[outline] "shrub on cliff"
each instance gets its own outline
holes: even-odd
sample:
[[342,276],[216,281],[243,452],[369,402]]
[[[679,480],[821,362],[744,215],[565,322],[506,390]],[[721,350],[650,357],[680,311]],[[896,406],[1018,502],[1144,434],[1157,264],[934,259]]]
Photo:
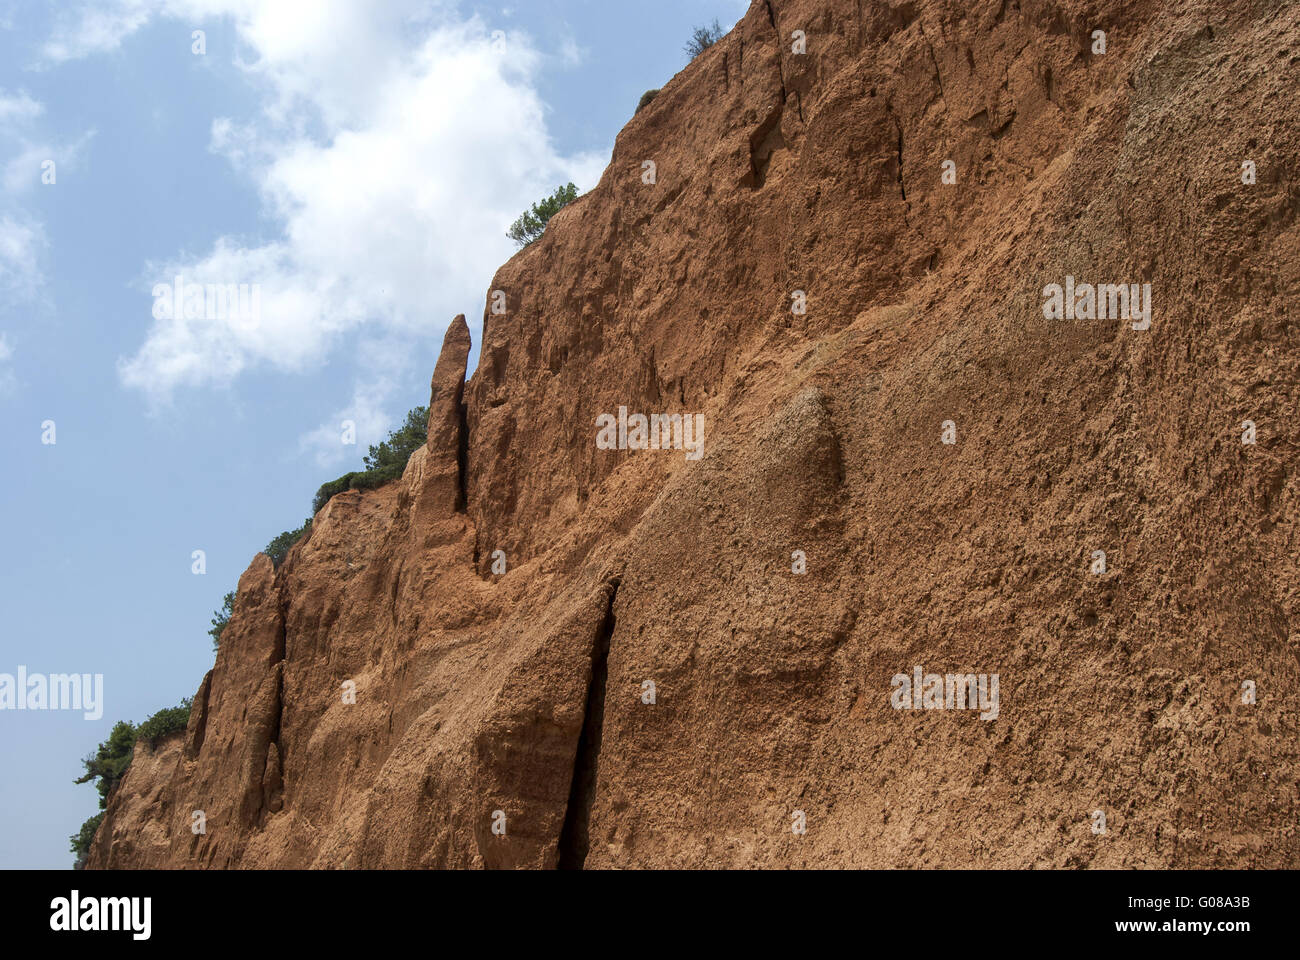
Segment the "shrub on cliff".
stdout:
[[390,432],[389,440],[370,446],[369,453],[363,460],[368,472],[378,471],[393,467],[404,470],[410,456],[426,442],[428,430],[429,410],[424,406],[419,406],[409,411],[403,424],[398,430]]
[[119,721],[113,727],[107,740],[101,743],[96,751],[83,760],[85,772],[75,783],[80,784],[98,778],[97,788],[100,795],[100,807],[105,809],[108,796],[124,774],[130,763],[135,742],[138,738],[136,725],[126,721]]
[[70,836],[70,849],[76,856],[73,869],[82,869],[96,832],[105,815],[102,811],[84,822],[78,833]]
[[[185,698],[178,706],[157,711],[138,726],[126,721],[120,721],[114,725],[107,740],[101,743],[96,750],[82,761],[85,773],[74,782],[80,784],[97,778],[100,811],[106,809],[108,797],[124,776],[133,758],[135,744],[141,739],[148,739],[152,745],[164,735],[187,728],[193,698]],[[102,812],[84,822],[78,834],[70,836],[71,849],[78,857],[76,866],[81,866],[96,831],[103,816]]]
[[400,478],[404,469],[391,466],[377,471],[358,471],[349,473],[320,487],[313,501],[313,510],[317,512],[335,495],[350,490],[362,490],[373,489]]
[[521,249],[540,238],[552,216],[565,206],[575,200],[578,195],[576,186],[571,183],[558,188],[552,195],[533,205],[530,211],[526,211],[512,225],[507,234]]
[[684,49],[688,56],[692,59],[698,56],[721,39],[725,34],[716,18],[711,25],[695,27],[691,37]]
[[363,458],[366,469],[349,473],[320,487],[313,501],[313,514],[318,513],[333,496],[348,490],[373,489],[400,478],[411,455],[425,443],[427,438],[429,412],[427,407],[421,405],[409,411],[402,426],[390,433],[388,440],[370,446],[368,455]]
[[[402,425],[390,433],[388,439],[370,447],[367,455],[363,457],[365,470],[351,472],[321,486],[314,497],[312,509],[314,517],[334,495],[350,490],[373,489],[400,478],[411,455],[426,442],[429,412],[427,407],[419,406],[409,411]],[[290,549],[311,531],[313,518],[307,518],[299,528],[283,532],[271,540],[263,550],[277,570],[285,560]],[[209,633],[213,640],[214,652],[218,649],[222,635],[234,610],[235,592],[225,595],[222,608],[214,612]]]
[[659,88],[648,90],[641,96],[636,109],[636,113],[638,113],[652,102],[661,90]]
[[291,547],[304,537],[310,531],[313,520],[309,517],[303,525],[295,530],[283,532],[269,542],[263,552],[272,560],[274,567],[278,568],[284,561]]
[[157,711],[138,726],[128,721],[119,721],[113,727],[107,740],[101,743],[95,751],[83,760],[85,774],[74,782],[79,784],[98,778],[97,786],[101,799],[101,808],[106,805],[107,796],[123,776],[131,761],[135,744],[139,739],[148,739],[152,744],[164,735],[186,727],[193,698],[185,698],[178,706]]
[[208,632],[212,638],[214,653],[219,647],[221,636],[230,619],[234,609],[235,594],[232,590],[224,596],[222,607],[213,613],[212,626]]
[[184,698],[178,706],[158,711],[143,722],[137,729],[137,739],[147,739],[152,746],[163,736],[187,727],[192,705],[192,698]]

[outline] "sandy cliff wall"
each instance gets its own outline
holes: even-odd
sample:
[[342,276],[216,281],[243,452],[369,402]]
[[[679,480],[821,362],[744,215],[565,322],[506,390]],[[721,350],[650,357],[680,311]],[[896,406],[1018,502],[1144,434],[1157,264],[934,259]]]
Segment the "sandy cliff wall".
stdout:
[[[670,82],[620,133],[605,177],[491,280],[508,309],[484,314],[480,368],[464,383],[469,328],[454,323],[433,378],[430,439],[396,485],[334,497],[279,571],[260,555],[240,580],[237,607],[185,733],[139,755],[113,799],[89,860],[94,867],[1009,866],[1298,866],[1300,585],[1295,459],[1300,440],[1300,181],[1300,11],[1295,3],[757,0],[734,31]],[[704,415],[704,454],[598,449],[596,418],[627,411]],[[1152,285],[1149,330],[1119,319],[1045,319],[1043,287],[1077,282]],[[891,677],[924,672],[999,675],[999,712],[894,709]],[[190,833],[194,809],[206,811],[207,834]],[[1257,443],[1242,444],[1243,420],[1258,424]]]

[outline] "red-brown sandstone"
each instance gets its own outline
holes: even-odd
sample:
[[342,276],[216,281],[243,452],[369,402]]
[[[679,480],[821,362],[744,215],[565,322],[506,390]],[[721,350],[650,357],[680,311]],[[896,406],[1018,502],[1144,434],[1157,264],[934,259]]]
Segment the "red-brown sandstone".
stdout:
[[[735,30],[678,74],[619,134],[606,175],[492,278],[508,311],[484,314],[481,363],[465,384],[469,327],[453,323],[433,378],[429,438],[398,484],[334,497],[278,572],[260,555],[241,578],[236,609],[185,733],[138,751],[89,855],[91,867],[1273,867],[1299,865],[1300,542],[1294,524],[1300,439],[1300,180],[1300,8],[1283,2],[757,0]],[[1094,282],[1152,284],[1151,330],[1116,321],[1045,320],[1042,288],[1069,275]],[[595,419],[618,410],[705,414],[704,456],[597,449]],[[891,708],[892,675],[925,670],[1000,674],[1000,716]],[[1244,420],[1259,425],[1256,445],[1240,442]],[[206,811],[207,834],[190,832],[194,809]],[[1106,551],[1107,573],[1091,573],[1093,550]],[[807,33],[808,54],[792,53],[793,31]],[[1242,184],[1243,160],[1257,164],[1258,183]],[[1107,53],[1092,53],[1095,29],[1107,32]]]

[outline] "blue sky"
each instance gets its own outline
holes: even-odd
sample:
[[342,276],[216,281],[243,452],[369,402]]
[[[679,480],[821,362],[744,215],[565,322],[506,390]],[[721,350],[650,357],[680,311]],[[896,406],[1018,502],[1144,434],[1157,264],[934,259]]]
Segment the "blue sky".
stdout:
[[[447,322],[465,312],[475,339],[491,274],[515,249],[503,232],[519,212],[566,180],[593,187],[643,90],[662,85],[687,62],[682,49],[692,26],[717,18],[727,30],[745,12],[746,0],[529,0],[507,6],[433,0],[100,0],[0,2],[0,517],[0,673],[103,673],[105,714],[95,722],[74,711],[0,711],[0,867],[69,867],[68,838],[98,807],[93,785],[73,786],[80,764],[119,719],[137,721],[192,694],[212,662],[208,619],[256,552],[278,533],[302,523],[319,484],[359,465],[364,451],[427,399],[429,379]],[[258,284],[259,310],[247,316],[156,316],[154,289],[179,275],[192,284]],[[342,421],[356,423],[356,446],[341,443]],[[192,573],[194,550],[206,553],[206,574]],[[41,443],[46,420],[55,422],[55,444]]]

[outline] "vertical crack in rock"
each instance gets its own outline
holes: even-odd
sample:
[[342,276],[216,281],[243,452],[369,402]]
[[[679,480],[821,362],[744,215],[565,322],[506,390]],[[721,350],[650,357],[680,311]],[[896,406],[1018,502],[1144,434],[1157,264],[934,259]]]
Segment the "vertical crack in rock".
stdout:
[[196,759],[200,753],[206,734],[206,728],[208,719],[209,701],[213,671],[208,670],[195,697],[186,731],[184,754],[187,759]]
[[273,704],[270,729],[271,730],[270,741],[278,744],[281,735],[284,683],[284,674],[287,668],[287,638],[288,598],[287,593],[283,598],[279,622],[275,668],[277,672],[275,698]]
[[[777,25],[774,11],[770,0],[765,0],[766,8],[769,15],[769,19],[775,35],[776,43],[776,56],[781,92],[781,103],[783,107],[787,101],[788,95],[784,75],[782,57],[783,43],[780,31]],[[800,120],[802,124],[803,118],[800,106]]]
[[289,596],[284,577],[280,577],[279,589],[278,618],[276,626],[276,637],[274,651],[271,661],[272,666],[287,658],[287,623],[289,612]]
[[271,730],[271,742],[278,745],[281,739],[284,697],[284,671],[282,668],[277,679],[277,686]]
[[900,190],[901,199],[906,202],[906,196],[903,173],[903,133],[901,127],[895,118],[895,123],[897,131],[897,151],[898,183]]
[[904,203],[904,214],[905,224],[910,225],[909,207],[904,183],[904,139],[902,127],[897,117],[894,113],[891,105],[887,104],[886,109],[889,117],[895,125],[897,137],[896,148],[897,180],[901,198]]
[[280,744],[283,712],[285,662],[281,661],[277,666],[276,684],[273,697],[268,740],[262,778],[262,795],[260,823],[264,824],[268,813],[275,813],[282,809],[283,769],[284,759]]
[[401,579],[404,569],[405,561],[398,561],[397,570],[394,576],[389,598],[390,614],[391,623],[396,627],[399,620],[399,606],[400,584]]
[[281,743],[284,700],[285,675],[287,668],[287,644],[288,594],[282,589],[277,639],[274,686],[266,731],[266,747],[262,763],[261,794],[259,808],[259,823],[264,824],[268,813],[278,812],[282,807],[283,768],[284,758]]
[[282,768],[282,756],[277,742],[281,736],[284,675],[286,661],[280,660],[271,668],[270,675],[263,678],[247,705],[246,745],[241,762],[239,820],[245,827],[252,829],[264,824],[267,807]]
[[458,413],[459,417],[458,430],[457,471],[457,491],[454,512],[467,513],[467,474],[469,443],[468,406],[464,399],[464,383],[463,378],[458,398]]
[[933,46],[928,37],[928,33],[926,32],[924,22],[921,22],[921,31],[926,44],[929,55],[933,68],[940,98],[943,102],[945,113],[947,110],[947,104],[942,77],[937,58],[934,52]]
[[616,580],[610,583],[605,617],[596,635],[591,656],[591,668],[582,730],[579,739],[566,814],[559,841],[558,868],[562,870],[579,870],[583,868],[590,848],[590,815],[595,796],[603,728],[610,645],[615,626],[614,604],[620,582]]
[[464,315],[458,315],[448,327],[431,382],[424,489],[419,494],[418,502],[432,505],[437,513],[465,513],[467,509],[469,431],[465,383],[471,339]]

